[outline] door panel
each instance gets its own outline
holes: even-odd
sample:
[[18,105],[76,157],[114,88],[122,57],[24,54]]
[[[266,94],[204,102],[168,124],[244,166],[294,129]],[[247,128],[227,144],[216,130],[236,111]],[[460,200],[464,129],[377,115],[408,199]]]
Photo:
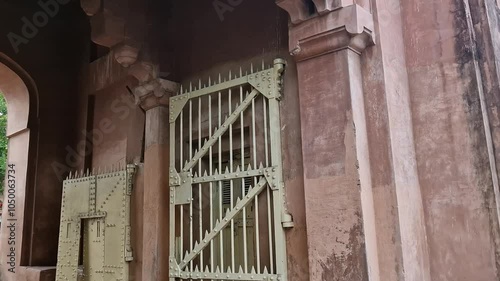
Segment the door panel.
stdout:
[[135,170],[135,165],[128,165],[126,169],[98,175],[91,175],[71,176],[64,182],[57,270],[56,277],[57,281],[77,280],[92,281],[129,280],[128,263],[133,260],[130,243],[130,198]]

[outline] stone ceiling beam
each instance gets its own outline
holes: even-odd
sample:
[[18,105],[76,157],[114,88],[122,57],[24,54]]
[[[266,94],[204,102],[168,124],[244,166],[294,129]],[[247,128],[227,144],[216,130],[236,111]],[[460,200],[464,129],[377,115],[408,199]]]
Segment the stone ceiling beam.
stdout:
[[290,52],[299,61],[313,57],[318,56],[348,48],[360,54],[367,46],[374,44],[374,28],[372,15],[365,9],[357,5],[352,5],[309,20],[291,28],[290,37]]
[[308,18],[310,17],[309,9],[306,4],[305,1],[299,0],[279,0],[275,2],[277,5],[286,11],[287,11],[290,16],[291,21],[293,24],[297,24],[304,21]]
[[102,6],[102,1],[100,0],[81,0],[81,6],[85,13],[89,16],[93,16],[99,12],[101,10]]

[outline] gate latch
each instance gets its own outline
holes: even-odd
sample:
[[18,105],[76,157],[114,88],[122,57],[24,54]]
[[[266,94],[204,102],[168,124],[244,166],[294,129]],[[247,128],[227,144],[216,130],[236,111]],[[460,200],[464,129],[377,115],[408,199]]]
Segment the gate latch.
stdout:
[[282,216],[282,227],[285,228],[293,228],[294,226],[293,218],[291,214],[287,213],[283,213]]
[[189,204],[192,199],[192,176],[190,172],[177,173],[174,169],[174,173],[171,172],[170,180],[170,184],[171,188],[174,188],[175,192],[175,205],[180,205]]

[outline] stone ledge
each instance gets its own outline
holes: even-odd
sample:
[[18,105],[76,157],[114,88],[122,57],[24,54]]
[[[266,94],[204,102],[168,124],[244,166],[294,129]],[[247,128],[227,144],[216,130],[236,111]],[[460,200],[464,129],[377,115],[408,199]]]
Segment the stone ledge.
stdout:
[[23,267],[19,267],[19,277],[18,281],[54,281],[56,277],[56,267],[34,267],[36,266],[31,267],[21,266]]
[[321,16],[312,18],[298,25],[291,27],[290,34],[290,51],[297,61],[300,61],[348,48],[358,53],[362,53],[367,46],[374,44],[375,40],[373,19],[372,14],[363,8],[357,5],[352,5],[334,11]]

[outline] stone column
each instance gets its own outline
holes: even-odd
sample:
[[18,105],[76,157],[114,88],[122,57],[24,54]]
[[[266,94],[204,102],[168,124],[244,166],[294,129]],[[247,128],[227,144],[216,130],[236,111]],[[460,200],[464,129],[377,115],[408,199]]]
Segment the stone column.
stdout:
[[168,280],[169,233],[169,207],[168,200],[169,196],[168,187],[169,149],[169,110],[168,105],[170,96],[177,91],[177,84],[160,79],[156,79],[134,89],[136,100],[146,112],[145,148],[144,165],[144,201],[143,260],[142,281]]
[[[297,62],[299,87],[305,193],[307,232],[309,247],[310,280],[377,280],[378,272],[375,226],[371,188],[371,180],[361,67],[361,54],[374,40],[372,15],[366,9],[349,1],[338,1],[340,6],[332,8],[333,4],[321,5],[324,1],[314,1],[318,13],[306,17],[299,1],[277,1],[279,5],[290,13],[292,24],[290,28],[290,49]],[[351,2],[349,6],[342,6],[341,2]]]

